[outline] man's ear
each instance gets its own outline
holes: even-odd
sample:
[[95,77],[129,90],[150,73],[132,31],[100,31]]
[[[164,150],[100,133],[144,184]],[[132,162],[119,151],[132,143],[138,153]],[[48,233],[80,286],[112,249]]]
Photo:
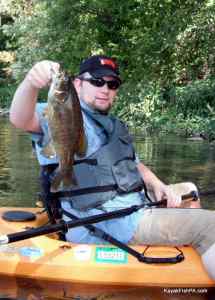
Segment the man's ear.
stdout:
[[73,81],[73,84],[78,94],[80,93],[80,87],[81,89],[82,82],[79,78],[75,78]]

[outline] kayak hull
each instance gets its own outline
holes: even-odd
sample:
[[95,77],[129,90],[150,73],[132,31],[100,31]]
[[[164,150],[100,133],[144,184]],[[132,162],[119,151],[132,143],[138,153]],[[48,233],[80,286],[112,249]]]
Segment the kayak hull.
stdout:
[[194,300],[214,299],[215,288],[213,287],[171,287],[128,286],[99,285],[72,283],[53,282],[45,281],[39,281],[30,279],[14,278],[10,277],[2,279],[0,275],[0,298],[11,300],[12,299],[31,299],[35,300],[42,299],[62,299],[66,300],[71,299],[93,300],[97,299],[101,300],[105,299],[118,300],[137,300],[144,299],[151,300],[158,299],[156,300],[178,299],[186,299],[191,297]]
[[[9,282],[14,291],[21,283],[37,287],[38,285],[42,289],[50,289],[59,293],[74,293],[75,290],[94,294],[106,291],[148,288],[154,287],[155,288],[191,287],[196,288],[204,287],[209,288],[215,287],[215,282],[209,278],[202,264],[199,256],[191,246],[186,246],[179,248],[184,252],[185,260],[176,264],[147,264],[139,262],[132,256],[111,245],[79,245],[57,240],[55,234],[47,236],[40,236],[9,244],[0,246],[0,291],[7,287],[4,282]],[[0,227],[1,234],[7,234],[22,231],[32,227],[36,228],[47,223],[47,218],[45,213],[41,213],[41,209],[37,208],[19,208],[19,210],[29,211],[36,214],[36,220],[25,222],[10,222],[3,220],[2,215],[7,211],[16,210],[18,208],[4,207],[0,209]],[[155,257],[176,256],[178,253],[174,247],[150,247],[146,254]],[[134,248],[140,252],[144,252],[145,246],[135,246]]]

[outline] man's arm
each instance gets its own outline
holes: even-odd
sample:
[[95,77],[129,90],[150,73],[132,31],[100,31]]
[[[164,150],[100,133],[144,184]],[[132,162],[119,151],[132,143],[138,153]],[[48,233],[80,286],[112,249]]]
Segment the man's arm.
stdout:
[[137,167],[143,179],[147,189],[149,193],[153,196],[154,200],[158,201],[163,200],[167,200],[167,206],[170,207],[179,207],[181,204],[181,197],[176,196],[169,187],[169,186],[165,184],[147,167],[142,163],[138,163]]
[[25,78],[19,86],[16,91],[13,98],[10,110],[10,120],[13,125],[18,128],[28,131],[36,132],[40,132],[41,130],[39,123],[39,119],[35,111],[35,108],[39,91],[42,88],[46,87],[49,83],[51,79],[51,74],[53,70],[58,71],[59,69],[59,64],[51,61],[41,61],[34,65],[28,73]]
[[37,100],[38,93],[38,89],[37,89],[32,86],[30,81],[26,77],[23,81],[19,86],[15,93],[10,109],[10,120],[12,124],[16,127],[27,131],[38,132],[40,131],[39,121],[36,113],[35,112],[35,107]]

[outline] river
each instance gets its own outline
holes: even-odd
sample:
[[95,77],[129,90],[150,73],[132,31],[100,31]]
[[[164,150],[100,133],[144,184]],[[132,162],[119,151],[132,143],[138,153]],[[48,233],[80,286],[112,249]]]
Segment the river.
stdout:
[[31,145],[31,141],[28,134],[24,133],[20,130],[14,129],[5,116],[4,118],[0,118],[0,202],[1,206],[34,206],[37,197],[37,193],[39,190],[38,178],[39,170]]
[[[171,135],[155,135],[144,138],[138,135],[135,142],[136,148],[139,158],[157,174],[161,179],[167,183],[174,183],[182,181],[193,181],[199,188],[202,192],[214,190],[214,196],[206,197],[202,197],[202,204],[204,208],[215,209],[215,188],[214,181],[215,159],[215,145],[210,144],[206,141],[191,141],[185,138]],[[29,135],[20,130],[16,129],[9,123],[8,118],[0,118],[0,206],[34,206],[37,199],[37,194],[39,191],[39,185],[38,180],[39,168],[35,156],[33,152]]]

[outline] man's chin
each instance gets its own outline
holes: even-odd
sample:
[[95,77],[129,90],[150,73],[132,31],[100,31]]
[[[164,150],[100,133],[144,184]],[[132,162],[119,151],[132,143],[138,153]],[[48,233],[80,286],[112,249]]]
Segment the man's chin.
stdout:
[[111,108],[111,105],[104,107],[99,106],[99,108],[97,105],[96,110],[102,114],[108,114]]

